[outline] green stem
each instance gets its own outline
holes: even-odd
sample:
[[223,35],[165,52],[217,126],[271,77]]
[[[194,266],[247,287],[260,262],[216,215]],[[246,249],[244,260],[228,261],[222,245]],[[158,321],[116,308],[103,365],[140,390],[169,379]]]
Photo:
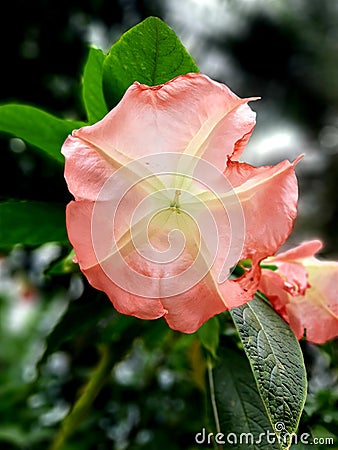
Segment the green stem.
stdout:
[[69,414],[63,420],[60,431],[58,432],[49,449],[50,450],[60,450],[64,448],[64,445],[68,439],[76,430],[78,426],[86,416],[91,406],[107,381],[114,363],[113,354],[112,356],[107,345],[100,348],[101,357],[89,380],[86,385],[82,388],[82,392]]
[[[207,363],[208,377],[210,393],[212,409],[213,411],[215,421],[216,431],[217,433],[221,433],[221,431],[218,413],[215,394],[214,379],[213,381],[212,364],[210,360]],[[219,444],[219,449],[222,450],[223,448],[221,444]]]

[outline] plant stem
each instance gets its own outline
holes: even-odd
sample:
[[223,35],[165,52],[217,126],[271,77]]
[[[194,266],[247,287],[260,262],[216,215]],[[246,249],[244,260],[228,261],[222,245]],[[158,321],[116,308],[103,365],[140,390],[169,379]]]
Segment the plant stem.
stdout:
[[[208,378],[209,384],[210,393],[211,401],[212,408],[215,421],[216,431],[217,433],[221,433],[221,431],[218,413],[215,395],[214,380],[213,381],[212,365],[211,361],[207,361]],[[223,448],[221,444],[219,444],[219,449],[222,450]]]
[[111,354],[108,346],[103,346],[99,348],[101,354],[100,359],[89,380],[86,385],[82,388],[82,392],[69,414],[63,420],[60,431],[56,435],[49,449],[50,450],[62,450],[67,440],[76,430],[78,426],[86,416],[91,406],[107,381],[114,363],[114,360]]

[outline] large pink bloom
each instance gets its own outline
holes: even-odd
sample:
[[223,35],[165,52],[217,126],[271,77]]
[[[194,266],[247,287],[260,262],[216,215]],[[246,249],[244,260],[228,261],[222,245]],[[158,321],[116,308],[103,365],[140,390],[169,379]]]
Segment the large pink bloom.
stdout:
[[317,240],[305,242],[297,247],[264,261],[277,266],[277,271],[263,269],[260,285],[260,290],[265,293],[275,308],[290,325],[298,339],[302,338],[306,330],[306,340],[319,344],[338,336],[338,262],[330,261],[320,261],[313,255],[321,249],[322,243]]
[[[250,99],[240,99],[226,87],[200,74],[189,74],[178,77],[163,85],[151,87],[135,83],[128,89],[120,103],[100,122],[73,132],[64,143],[62,151],[66,159],[65,174],[69,189],[76,199],[67,206],[67,230],[81,269],[92,285],[106,293],[119,312],[145,319],[155,319],[163,316],[171,328],[187,333],[194,332],[211,316],[251,300],[259,284],[260,274],[259,261],[276,252],[289,235],[295,218],[298,192],[293,162],[283,161],[277,165],[255,168],[238,160],[253,130],[256,116],[247,104]],[[231,268],[242,259],[252,259],[251,269],[238,279],[229,278]]]

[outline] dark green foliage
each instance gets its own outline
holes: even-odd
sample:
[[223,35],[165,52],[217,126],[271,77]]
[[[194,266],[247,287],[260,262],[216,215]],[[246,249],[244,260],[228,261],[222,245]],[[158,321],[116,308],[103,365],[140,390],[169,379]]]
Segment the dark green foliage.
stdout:
[[40,202],[26,201],[6,201],[0,203],[0,249],[11,248],[17,244],[22,244],[26,246],[37,246],[49,242],[68,243],[65,221],[65,209],[64,205]]

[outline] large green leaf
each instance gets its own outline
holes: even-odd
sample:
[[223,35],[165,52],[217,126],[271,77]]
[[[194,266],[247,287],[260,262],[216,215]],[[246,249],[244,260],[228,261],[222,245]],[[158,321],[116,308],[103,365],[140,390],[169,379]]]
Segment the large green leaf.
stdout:
[[[282,436],[286,433],[296,433],[306,397],[307,385],[306,373],[302,353],[298,342],[293,332],[277,313],[265,302],[258,297],[250,302],[231,311],[231,315],[235,323],[248,358],[263,402],[272,427]],[[284,449],[289,447],[285,444]]]
[[28,143],[31,144],[41,150],[50,157],[62,163],[64,159],[60,151],[63,143],[67,136],[71,131],[84,125],[84,122],[63,120],[32,106],[20,104],[6,104],[0,106],[0,132],[8,133],[22,139]]
[[0,203],[0,248],[9,248],[17,244],[32,246],[40,245],[46,242],[54,242],[67,243],[68,241],[65,223],[65,206],[58,204],[29,201],[8,201]]
[[99,49],[90,47],[88,58],[84,69],[82,91],[82,95],[89,123],[93,124],[103,118],[108,111],[103,92],[103,64],[106,55]]
[[135,81],[152,86],[162,84],[179,75],[199,71],[195,63],[171,28],[158,18],[150,17],[125,33],[112,47],[104,62],[103,77],[104,92],[109,106],[115,105],[121,98],[128,87]]
[[209,373],[211,388],[211,394],[213,396],[215,411],[219,424],[219,430],[224,436],[213,434],[213,441],[217,444],[223,444],[223,448],[230,448],[236,450],[245,449],[249,448],[255,450],[267,449],[272,450],[280,449],[279,444],[266,413],[266,411],[259,394],[256,383],[251,370],[250,365],[244,353],[231,349],[222,343],[218,350],[218,359],[215,368]]

